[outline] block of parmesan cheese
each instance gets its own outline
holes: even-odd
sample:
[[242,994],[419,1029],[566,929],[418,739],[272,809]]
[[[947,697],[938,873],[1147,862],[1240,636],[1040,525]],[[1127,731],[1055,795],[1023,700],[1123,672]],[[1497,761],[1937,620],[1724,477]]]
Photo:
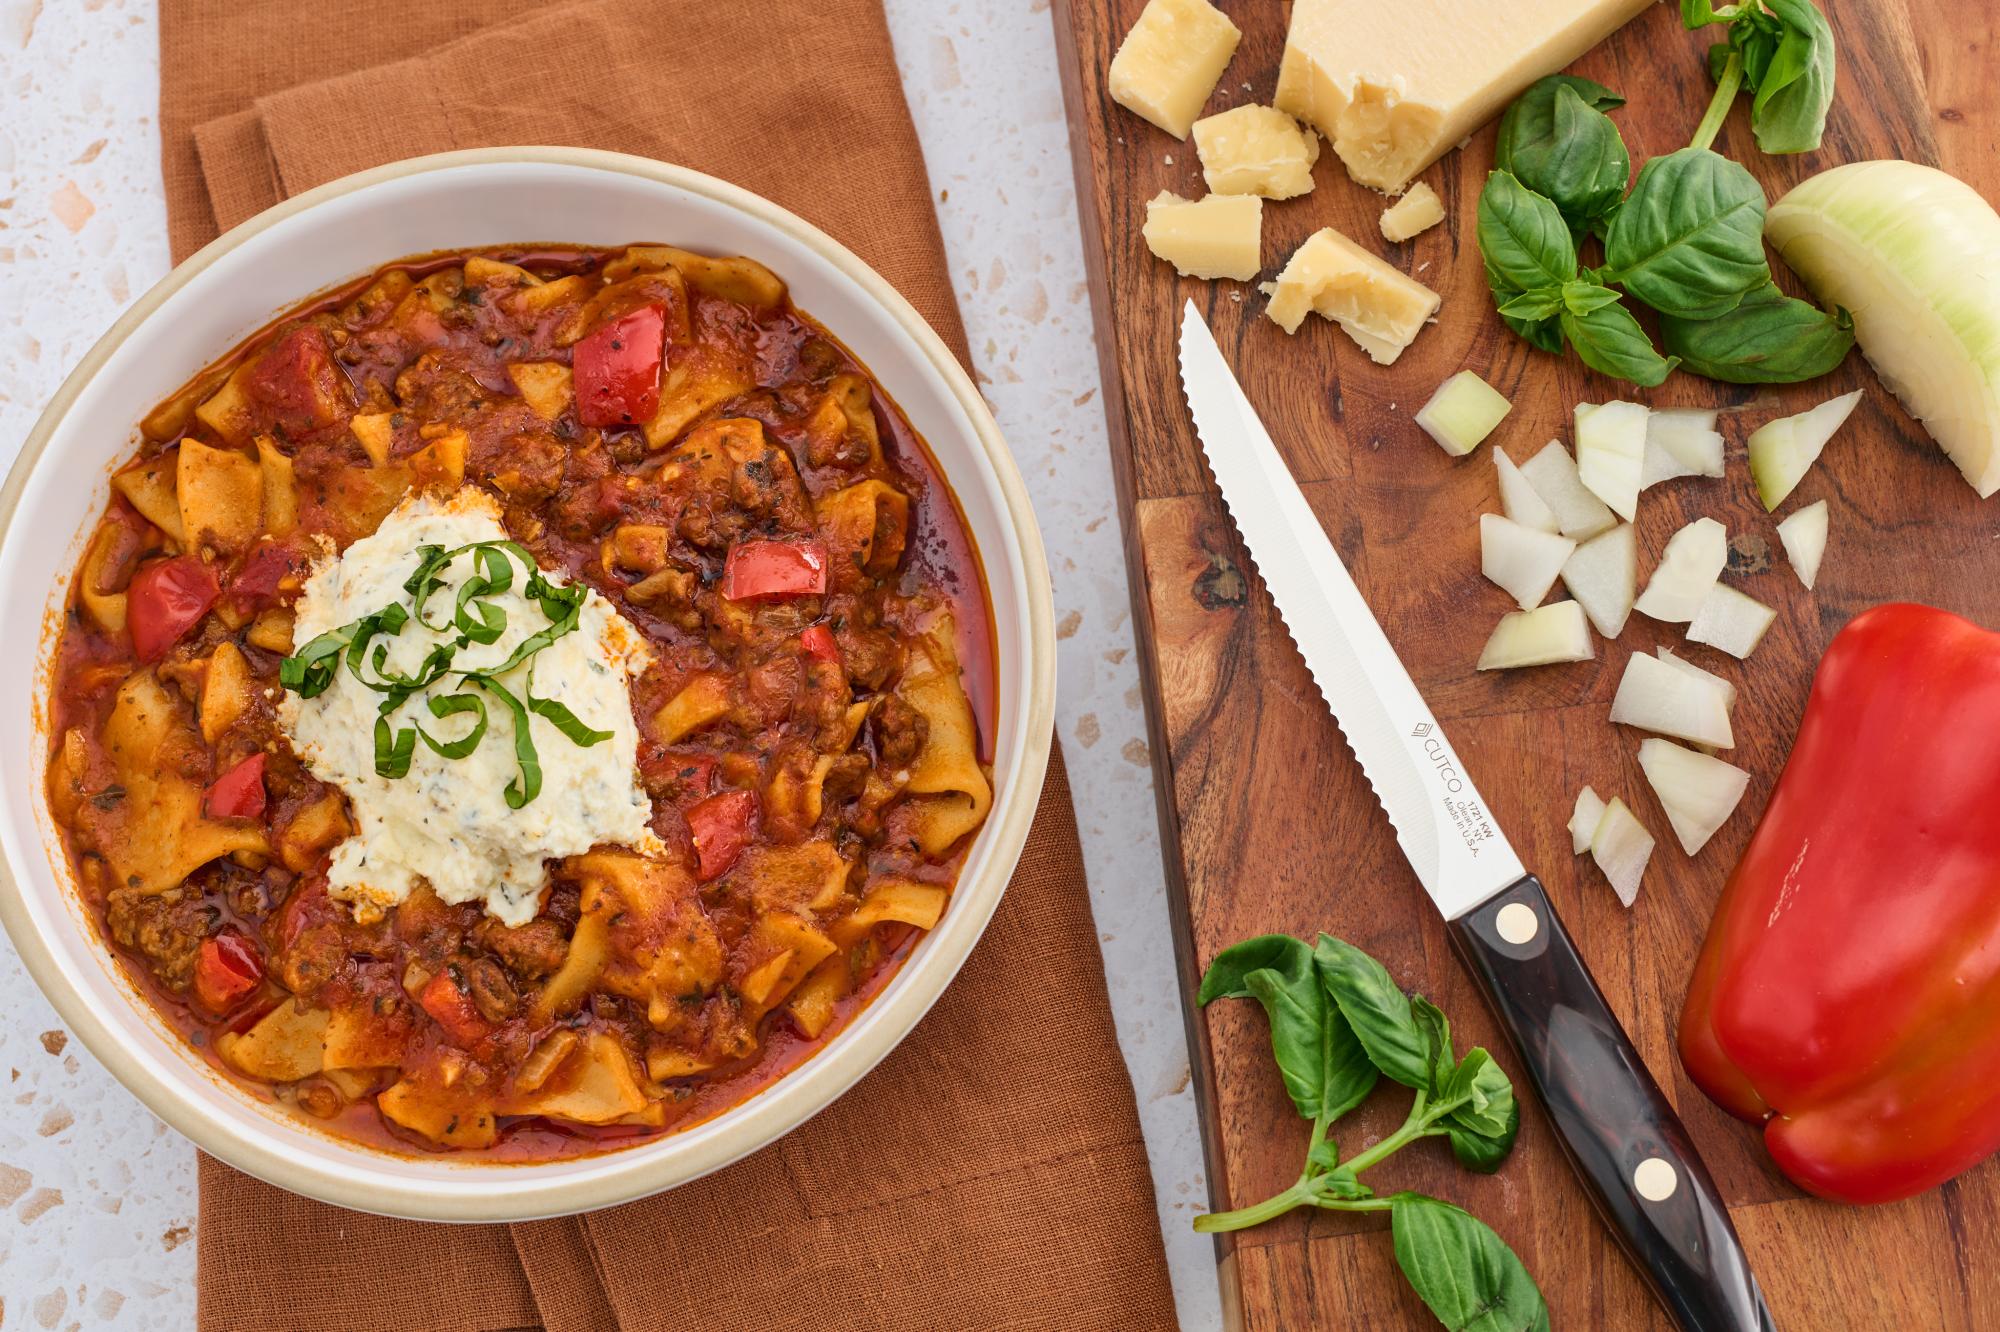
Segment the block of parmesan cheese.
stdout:
[[1401,198],[1382,213],[1379,223],[1383,236],[1392,243],[1405,241],[1443,220],[1445,213],[1440,199],[1428,183],[1418,181]]
[[1291,116],[1267,106],[1246,105],[1197,120],[1191,128],[1209,190],[1219,194],[1253,194],[1272,199],[1286,199],[1309,193],[1313,187],[1312,168],[1320,153],[1319,137],[1314,132],[1302,128]]
[[1288,332],[1295,332],[1309,310],[1337,323],[1379,364],[1393,364],[1441,303],[1438,294],[1365,250],[1330,227],[1312,234],[1293,254],[1275,282],[1262,288],[1270,298],[1266,314]]
[[1295,0],[1275,101],[1277,107],[1320,129],[1357,182],[1388,192],[1398,191],[1419,171],[1478,129],[1533,80],[1559,70],[1649,6],[1651,0],[1415,0],[1386,5],[1379,0]]
[[1154,255],[1173,264],[1180,274],[1210,279],[1248,280],[1255,277],[1261,265],[1261,198],[1253,195],[1210,195],[1194,202],[1164,190],[1149,202],[1142,235]]
[[1108,67],[1108,88],[1113,100],[1183,141],[1242,37],[1239,29],[1207,0],[1149,0]]

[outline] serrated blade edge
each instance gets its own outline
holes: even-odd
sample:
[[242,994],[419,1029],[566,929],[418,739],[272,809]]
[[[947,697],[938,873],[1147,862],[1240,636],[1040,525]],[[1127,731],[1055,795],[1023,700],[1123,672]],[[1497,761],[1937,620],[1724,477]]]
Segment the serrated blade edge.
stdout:
[[1525,875],[1525,870],[1383,632],[1221,353],[1192,300],[1184,308],[1179,345],[1181,380],[1203,453],[1248,553],[1419,880],[1446,919],[1464,914]]

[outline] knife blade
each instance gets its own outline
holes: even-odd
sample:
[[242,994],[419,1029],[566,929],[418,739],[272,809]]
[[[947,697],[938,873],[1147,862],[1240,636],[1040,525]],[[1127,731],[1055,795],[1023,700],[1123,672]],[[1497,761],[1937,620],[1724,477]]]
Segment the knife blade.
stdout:
[[1538,880],[1525,869],[1375,618],[1191,300],[1184,308],[1179,347],[1182,384],[1205,458],[1246,550],[1416,874],[1512,1041],[1591,1200],[1667,1312],[1688,1332],[1774,1327],[1720,1194],[1682,1124],[1607,1004]]

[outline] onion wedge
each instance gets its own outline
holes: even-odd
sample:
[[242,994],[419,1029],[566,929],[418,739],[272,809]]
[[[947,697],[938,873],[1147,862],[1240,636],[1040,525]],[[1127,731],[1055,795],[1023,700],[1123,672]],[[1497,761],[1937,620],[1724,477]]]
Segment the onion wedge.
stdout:
[[1590,849],[1594,832],[1607,807],[1591,786],[1586,785],[1578,793],[1568,827],[1572,837],[1573,854],[1581,855]]
[[1553,512],[1561,535],[1581,542],[1614,526],[1617,520],[1612,511],[1582,483],[1574,461],[1559,441],[1552,441],[1518,469]]
[[1676,655],[1668,647],[1660,646],[1657,650],[1657,658],[1667,665],[1705,681],[1720,693],[1725,713],[1732,713],[1737,694],[1735,686],[1724,679]]
[[1733,748],[1733,733],[1724,691],[1708,681],[1656,658],[1636,653],[1629,659],[1614,697],[1609,720],[1712,748]]
[[1750,470],[1766,512],[1774,511],[1790,494],[1861,399],[1861,390],[1855,390],[1797,415],[1768,422],[1752,433],[1747,442]]
[[1693,619],[1709,589],[1715,585],[1728,557],[1727,530],[1713,518],[1701,518],[1682,527],[1670,538],[1649,581],[1633,607],[1641,613],[1662,622],[1685,623]]
[[1591,660],[1595,654],[1585,613],[1575,601],[1562,601],[1531,610],[1509,613],[1499,622],[1482,651],[1476,668],[1483,671]]
[[1655,845],[1654,840],[1620,799],[1614,798],[1608,804],[1593,834],[1590,849],[1594,861],[1616,892],[1622,904],[1629,908],[1635,901],[1642,877]]
[[1746,594],[1718,582],[1710,588],[1690,624],[1687,634],[1689,641],[1715,647],[1740,659],[1745,659],[1754,651],[1775,618],[1776,612]]
[[1698,853],[1719,827],[1730,817],[1748,787],[1748,773],[1718,758],[1689,750],[1664,739],[1650,738],[1641,743],[1638,754],[1640,765],[1654,790],[1684,851],[1691,856]]
[[1575,409],[1576,461],[1581,482],[1621,518],[1632,521],[1643,479],[1648,409],[1639,403],[1615,401],[1602,404],[1578,404]]
[[1597,631],[1606,638],[1615,638],[1621,633],[1633,608],[1637,565],[1635,530],[1632,524],[1623,523],[1578,545],[1562,567],[1561,576],[1566,588],[1585,611]]
[[1944,172],[1908,161],[1875,161],[1843,165],[1809,177],[1780,198],[1767,212],[1766,236],[1819,300],[1851,311],[1856,341],[1880,378],[1924,426],[1982,498],[2000,490],[2000,215],[1978,192]]
[[1540,605],[1576,548],[1576,543],[1555,533],[1538,531],[1499,515],[1484,514],[1480,521],[1483,574],[1515,598],[1523,611]]
[[1804,586],[1809,590],[1813,588],[1828,539],[1829,527],[1829,510],[1826,500],[1820,500],[1793,513],[1777,525],[1777,531],[1788,559]]
[[1451,456],[1464,456],[1478,446],[1510,411],[1511,402],[1472,371],[1463,370],[1444,381],[1414,417],[1416,423]]
[[1538,531],[1554,533],[1559,531],[1556,515],[1507,454],[1496,445],[1492,453],[1495,462],[1500,500],[1504,515],[1515,522]]
[[1705,409],[1668,409],[1652,411],[1648,417],[1644,461],[1641,480],[1642,489],[1663,481],[1688,476],[1720,477],[1724,476],[1724,441],[1715,427],[1718,411]]

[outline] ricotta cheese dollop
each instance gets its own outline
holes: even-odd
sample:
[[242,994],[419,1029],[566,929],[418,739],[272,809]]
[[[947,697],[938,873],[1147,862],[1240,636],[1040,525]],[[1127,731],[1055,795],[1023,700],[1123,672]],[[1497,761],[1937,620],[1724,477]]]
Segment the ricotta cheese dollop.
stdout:
[[[544,860],[582,853],[603,842],[659,851],[647,824],[652,810],[636,769],[637,733],[629,699],[629,681],[648,661],[644,640],[598,592],[587,591],[576,628],[495,679],[516,698],[558,699],[589,729],[611,732],[608,739],[580,746],[539,713],[526,717],[543,772],[540,793],[516,810],[504,793],[519,772],[513,711],[487,699],[487,731],[472,753],[453,760],[418,742],[405,775],[389,779],[376,772],[376,719],[385,695],[362,685],[341,662],[326,690],[310,700],[286,690],[278,705],[279,719],[296,752],[318,778],[345,791],[359,829],[333,850],[329,890],[366,922],[406,899],[421,878],[447,903],[479,902],[504,924],[522,925],[534,917],[546,879]],[[408,498],[369,536],[322,563],[305,583],[295,609],[297,646],[411,597],[404,585],[420,566],[422,549],[508,539],[493,499],[464,489],[447,500]],[[435,646],[456,639],[449,612],[463,583],[477,574],[477,562],[466,557],[449,565],[423,616],[446,627],[443,633],[411,617],[396,634],[372,639],[387,648],[386,670],[414,676]],[[484,599],[507,616],[504,630],[492,644],[465,643],[453,658],[454,670],[476,670],[504,663],[524,639],[549,625],[549,617],[523,591],[529,572],[516,564],[511,588]],[[413,695],[391,719],[393,728],[417,724],[443,744],[467,736],[476,723],[466,713],[433,718],[428,698],[467,691],[459,675],[451,674]]]

